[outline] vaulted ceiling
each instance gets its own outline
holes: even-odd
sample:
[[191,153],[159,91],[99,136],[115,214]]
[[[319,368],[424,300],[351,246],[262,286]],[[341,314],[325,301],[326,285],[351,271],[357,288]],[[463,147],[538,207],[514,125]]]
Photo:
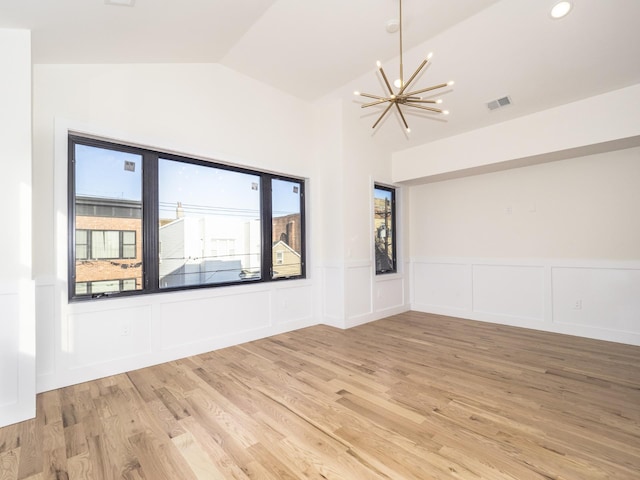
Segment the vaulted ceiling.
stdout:
[[[386,33],[386,22],[397,17],[399,0],[135,0],[133,6],[110,5],[103,0],[0,0],[0,28],[24,28],[32,30],[33,63],[185,63],[216,62],[306,101],[315,101],[329,95],[342,97],[347,105],[351,104],[368,129],[380,111],[361,110],[351,91],[355,89],[383,94],[382,85],[375,73],[375,60],[381,60],[392,77],[397,76],[398,33]],[[434,51],[433,61],[415,85],[426,86],[454,79],[456,84],[441,95],[451,115],[444,118],[418,112],[407,115],[413,133],[407,137],[393,115],[371,134],[374,140],[398,150],[640,82],[640,0],[573,0],[574,10],[564,19],[551,20],[549,11],[555,0],[403,0],[404,18],[405,73],[411,73],[428,52]],[[513,105],[490,112],[485,103],[509,95]]]

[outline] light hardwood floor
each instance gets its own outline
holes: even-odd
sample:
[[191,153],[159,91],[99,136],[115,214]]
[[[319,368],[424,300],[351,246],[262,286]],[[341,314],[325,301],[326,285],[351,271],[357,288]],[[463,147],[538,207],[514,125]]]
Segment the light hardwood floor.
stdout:
[[0,480],[121,479],[173,480],[186,479],[448,479],[617,479],[640,479],[640,347],[623,345],[410,312],[344,331],[318,326],[38,395],[36,419],[0,429]]

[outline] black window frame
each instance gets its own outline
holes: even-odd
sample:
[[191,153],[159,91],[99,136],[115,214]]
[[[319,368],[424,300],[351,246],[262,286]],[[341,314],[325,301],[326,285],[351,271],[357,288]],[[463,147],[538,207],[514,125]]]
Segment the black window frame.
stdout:
[[[95,280],[93,281],[89,281],[77,282],[80,283],[84,283],[88,293],[84,296],[94,295],[92,291],[93,285],[97,283],[108,281],[109,280]],[[111,281],[116,281],[119,283],[121,291],[125,292],[128,291],[133,291],[131,290],[124,290],[124,282],[133,281],[135,286],[136,280],[135,278],[127,278],[123,279],[115,279]],[[95,295],[102,295],[100,292]]]
[[[268,172],[222,163],[217,160],[208,160],[180,155],[156,149],[145,148],[77,134],[68,133],[68,168],[67,173],[68,185],[67,189],[68,197],[68,298],[70,302],[84,301],[92,299],[144,295],[198,289],[302,279],[306,278],[306,201],[305,192],[306,182],[304,178]],[[160,288],[159,283],[159,239],[158,166],[161,159],[170,160],[258,176],[260,180],[261,262],[261,277],[247,280]],[[76,273],[76,236],[75,145],[82,145],[140,155],[142,159],[142,239],[136,238],[136,242],[142,241],[142,288],[138,290],[127,290],[110,293],[75,295]],[[282,180],[300,183],[301,273],[298,275],[273,277],[272,238],[272,201],[271,184],[272,180]]]
[[[392,254],[391,259],[392,265],[390,268],[382,265],[378,258],[378,251],[376,243],[376,239],[374,236],[374,255],[375,271],[376,275],[380,275],[397,273],[397,227],[396,188],[378,183],[374,183],[374,189],[373,193],[374,199],[374,231],[375,229],[375,218],[376,214],[375,203],[375,190],[381,190],[389,192],[391,195],[390,206],[390,214],[391,220],[389,225],[391,233],[391,242]],[[385,238],[390,238],[387,233]],[[379,234],[375,230],[374,235]]]

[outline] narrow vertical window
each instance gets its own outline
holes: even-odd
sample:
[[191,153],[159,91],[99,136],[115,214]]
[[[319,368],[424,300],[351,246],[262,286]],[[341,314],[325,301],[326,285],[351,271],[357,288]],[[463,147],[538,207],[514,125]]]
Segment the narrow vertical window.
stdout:
[[396,233],[395,189],[393,188],[375,184],[374,189],[374,241],[376,274],[392,273],[397,271],[396,260]]
[[272,278],[280,278],[297,277],[303,274],[302,250],[303,238],[302,197],[303,199],[302,182],[278,179],[273,179],[271,183],[272,195],[271,199],[272,211]]
[[142,249],[136,249],[135,238],[142,238],[142,155],[75,143],[73,153],[73,205],[75,233],[75,259],[72,274],[75,295],[118,293],[124,290],[142,289]]

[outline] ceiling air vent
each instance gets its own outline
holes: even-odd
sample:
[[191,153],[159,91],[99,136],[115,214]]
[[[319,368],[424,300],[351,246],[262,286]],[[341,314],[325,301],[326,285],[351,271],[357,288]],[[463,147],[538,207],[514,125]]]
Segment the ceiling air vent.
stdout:
[[501,108],[508,106],[512,104],[512,102],[509,96],[505,96],[496,100],[491,101],[487,103],[487,105],[488,109],[492,111]]

